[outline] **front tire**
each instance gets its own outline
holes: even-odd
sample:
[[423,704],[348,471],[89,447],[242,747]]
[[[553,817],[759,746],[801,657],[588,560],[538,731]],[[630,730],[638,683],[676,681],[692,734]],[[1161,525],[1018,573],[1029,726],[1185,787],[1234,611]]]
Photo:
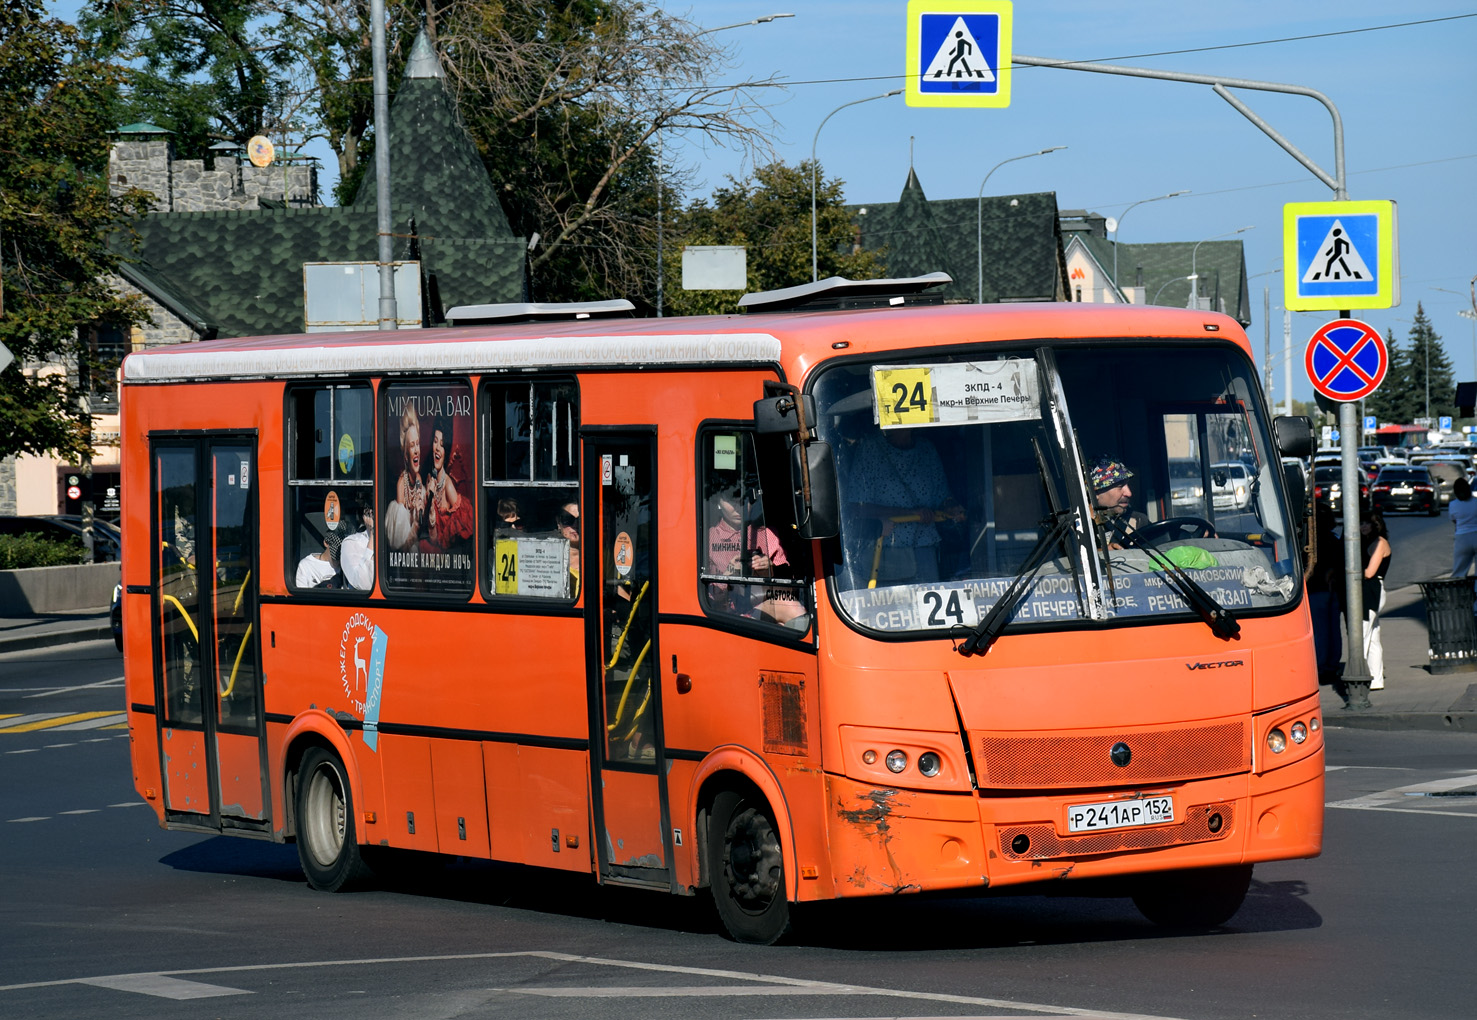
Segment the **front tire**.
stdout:
[[1141,878],[1133,897],[1134,904],[1149,921],[1164,927],[1183,929],[1208,929],[1223,925],[1239,910],[1248,892],[1253,870],[1252,864],[1168,872]]
[[763,800],[755,796],[726,791],[717,795],[712,808],[708,832],[708,857],[711,879],[711,890],[717,912],[727,932],[736,942],[770,946],[789,930],[790,918],[780,842],[771,812]]
[[368,878],[370,870],[362,859],[355,837],[354,814],[350,784],[343,764],[334,753],[320,747],[312,747],[305,753],[298,774],[296,797],[296,840],[301,867],[310,885],[319,891],[336,892]]

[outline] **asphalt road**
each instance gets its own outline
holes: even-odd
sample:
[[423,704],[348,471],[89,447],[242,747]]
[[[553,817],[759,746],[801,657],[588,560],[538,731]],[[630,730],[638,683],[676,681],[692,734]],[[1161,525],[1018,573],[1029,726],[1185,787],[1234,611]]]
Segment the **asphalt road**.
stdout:
[[160,830],[132,789],[121,711],[120,660],[108,641],[0,657],[0,870],[7,893],[0,905],[0,1015],[10,1018],[73,1017],[596,1017],[810,1018],[1045,1016],[1219,1018],[1458,1018],[1472,1015],[1470,953],[1477,940],[1477,735],[1330,729],[1325,852],[1320,859],[1259,866],[1247,903],[1226,928],[1200,937],[1168,934],[1145,923],[1128,900],[1046,897],[861,900],[802,910],[794,939],[764,950],[722,939],[704,901],[597,887],[588,879],[519,868],[454,862],[439,874],[358,893],[323,895],[307,888],[290,845]]

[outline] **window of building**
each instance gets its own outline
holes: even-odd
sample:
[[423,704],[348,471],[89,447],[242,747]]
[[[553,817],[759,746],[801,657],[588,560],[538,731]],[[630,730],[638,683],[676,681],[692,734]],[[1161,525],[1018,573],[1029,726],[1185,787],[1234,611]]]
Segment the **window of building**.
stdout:
[[289,517],[285,529],[289,549],[288,576],[290,587],[300,590],[323,588],[370,591],[375,579],[375,520],[373,498],[373,394],[366,383],[297,388],[288,393]]
[[486,595],[491,599],[515,596],[574,600],[579,593],[580,545],[578,442],[579,414],[576,383],[568,379],[488,383],[481,388],[484,460],[482,476],[483,534],[486,569]]
[[464,597],[472,592],[475,578],[474,407],[470,383],[464,380],[397,382],[381,386],[381,482],[382,526],[385,548],[381,584],[384,591]]
[[700,432],[700,493],[703,499],[701,519],[703,531],[699,572],[700,598],[708,614],[775,624],[803,632],[810,626],[808,550],[792,529],[769,527],[765,518],[752,430],[719,429]]

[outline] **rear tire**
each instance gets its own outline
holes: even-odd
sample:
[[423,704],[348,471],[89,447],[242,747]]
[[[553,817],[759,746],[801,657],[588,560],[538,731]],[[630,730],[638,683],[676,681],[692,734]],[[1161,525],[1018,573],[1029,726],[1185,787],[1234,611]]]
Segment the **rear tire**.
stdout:
[[1208,929],[1223,925],[1235,915],[1247,895],[1253,871],[1251,864],[1168,872],[1146,876],[1140,879],[1133,897],[1134,904],[1149,921],[1164,927],[1186,929]]
[[717,912],[727,932],[736,942],[770,946],[790,929],[790,914],[779,837],[769,807],[757,796],[726,791],[718,795],[712,807],[708,832],[708,857],[711,879],[711,890]]
[[334,753],[320,747],[312,747],[305,753],[297,777],[296,804],[296,840],[301,867],[310,885],[319,891],[336,892],[366,879],[371,871],[362,859],[355,837],[354,814],[351,789],[343,764]]

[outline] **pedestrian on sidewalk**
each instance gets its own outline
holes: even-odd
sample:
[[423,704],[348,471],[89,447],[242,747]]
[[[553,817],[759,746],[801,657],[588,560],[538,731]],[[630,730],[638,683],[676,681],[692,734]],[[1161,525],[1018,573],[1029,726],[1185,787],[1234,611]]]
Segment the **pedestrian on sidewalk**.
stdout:
[[1312,624],[1319,684],[1333,687],[1342,697],[1343,691],[1341,682],[1342,630],[1340,619],[1343,612],[1344,559],[1342,539],[1338,535],[1334,513],[1325,505],[1320,503],[1316,508],[1313,538],[1306,581]]
[[1385,604],[1384,579],[1388,571],[1392,552],[1383,515],[1377,510],[1371,509],[1360,521],[1362,559],[1364,563],[1362,594],[1365,618],[1363,634],[1365,661],[1371,679],[1370,690],[1382,690],[1385,684],[1384,667],[1379,615]]
[[1455,578],[1466,577],[1469,570],[1477,560],[1477,503],[1467,479],[1460,478],[1455,481],[1449,507],[1450,517],[1455,530],[1453,561],[1451,576]]

